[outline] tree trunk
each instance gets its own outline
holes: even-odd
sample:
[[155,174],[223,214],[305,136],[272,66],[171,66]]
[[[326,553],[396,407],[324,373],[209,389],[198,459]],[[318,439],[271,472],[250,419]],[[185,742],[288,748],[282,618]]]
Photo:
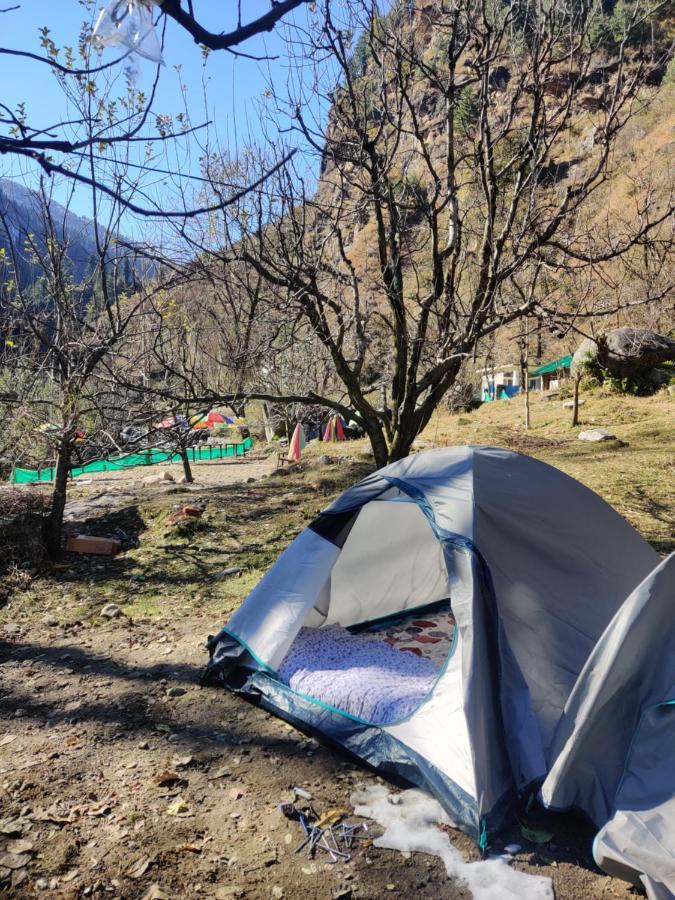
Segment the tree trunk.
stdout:
[[575,427],[578,426],[579,420],[579,390],[582,373],[580,368],[575,374],[574,382],[573,401],[573,409],[571,427]]
[[268,404],[262,401],[261,407],[266,441],[269,443],[274,439],[274,430]]
[[183,466],[186,483],[193,483],[194,479],[192,474],[187,448],[182,448],[179,452]]
[[384,467],[390,461],[389,452],[386,441],[382,432],[381,428],[368,428],[367,431],[373,453],[374,459],[378,469]]
[[52,557],[56,557],[61,553],[63,518],[67,495],[67,482],[70,469],[72,448],[68,442],[59,446],[57,453],[51,507],[43,528],[43,538],[48,554]]
[[529,388],[529,367],[528,363],[529,347],[529,324],[527,319],[524,324],[524,329],[520,345],[520,382],[524,397],[524,424],[525,430],[530,430],[530,411]]
[[530,409],[529,386],[529,373],[527,359],[521,356],[520,376],[524,399],[524,424],[525,430],[530,430]]
[[530,411],[529,388],[529,376],[527,370],[525,370],[524,393],[525,428],[526,430],[530,430]]
[[390,446],[388,456],[388,462],[393,462],[403,459],[409,455],[417,433],[412,433],[404,431],[399,427]]

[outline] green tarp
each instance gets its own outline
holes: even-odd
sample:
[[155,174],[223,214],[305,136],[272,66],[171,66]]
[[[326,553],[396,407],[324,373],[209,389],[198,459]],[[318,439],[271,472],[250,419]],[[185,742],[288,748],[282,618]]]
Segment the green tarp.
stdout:
[[[152,449],[136,453],[112,457],[102,460],[96,460],[71,470],[71,478],[98,472],[112,471],[139,466],[151,466],[161,463],[180,462],[180,454],[158,449]],[[212,446],[190,447],[187,452],[190,461],[195,462],[213,460],[244,455],[252,446],[252,439],[248,436],[243,442],[229,443]],[[37,470],[14,468],[10,479],[12,483],[19,484],[54,480],[54,467]]]
[[534,369],[529,371],[529,376],[536,376],[544,374],[557,372],[557,371],[571,368],[572,359],[572,355],[567,355],[560,358]]

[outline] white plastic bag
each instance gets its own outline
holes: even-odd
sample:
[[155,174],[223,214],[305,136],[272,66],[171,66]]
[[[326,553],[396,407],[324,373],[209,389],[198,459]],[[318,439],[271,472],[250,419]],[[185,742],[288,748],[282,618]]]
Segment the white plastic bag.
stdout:
[[163,63],[160,42],[153,23],[153,7],[155,0],[108,0],[98,18],[92,34],[93,43],[99,49],[122,45],[131,52],[157,63]]

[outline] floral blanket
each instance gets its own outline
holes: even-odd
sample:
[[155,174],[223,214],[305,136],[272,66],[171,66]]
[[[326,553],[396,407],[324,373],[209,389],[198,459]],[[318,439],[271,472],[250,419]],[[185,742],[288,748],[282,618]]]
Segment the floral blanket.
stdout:
[[279,670],[279,677],[295,690],[372,724],[390,724],[406,717],[419,705],[432,688],[439,674],[439,667],[428,658],[400,652],[384,641],[367,634],[353,634],[337,624],[323,628],[301,628]]
[[427,614],[412,613],[371,626],[363,633],[383,639],[389,645],[399,650],[433,660],[440,668],[444,664],[454,639],[456,624],[449,602],[434,612]]
[[403,616],[355,634],[337,624],[323,628],[301,628],[279,670],[279,677],[293,689],[365,721],[375,724],[391,724],[411,714],[432,690],[452,644],[455,622],[448,606],[424,619],[415,614]]

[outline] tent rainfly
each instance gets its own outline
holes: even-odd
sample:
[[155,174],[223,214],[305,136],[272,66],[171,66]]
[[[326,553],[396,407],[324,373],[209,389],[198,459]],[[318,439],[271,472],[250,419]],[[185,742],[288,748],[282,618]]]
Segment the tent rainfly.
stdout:
[[583,810],[601,830],[594,846],[597,861],[613,873],[645,886],[654,900],[672,896],[675,889],[675,554],[663,562],[644,539],[593,491],[540,461],[501,448],[465,447],[427,451],[389,465],[345,492],[290,544],[218,635],[209,639],[210,659],[204,680],[224,684],[309,731],[326,737],[385,773],[395,774],[434,793],[451,817],[485,849],[493,832],[506,823],[518,797],[536,792],[546,808]]
[[330,418],[324,430],[323,439],[324,442],[331,442],[344,441],[345,439],[344,429],[341,415],[337,414]]
[[306,438],[304,428],[301,423],[297,423],[290,442],[288,456],[289,461],[296,461],[300,459],[302,450],[306,447]]

